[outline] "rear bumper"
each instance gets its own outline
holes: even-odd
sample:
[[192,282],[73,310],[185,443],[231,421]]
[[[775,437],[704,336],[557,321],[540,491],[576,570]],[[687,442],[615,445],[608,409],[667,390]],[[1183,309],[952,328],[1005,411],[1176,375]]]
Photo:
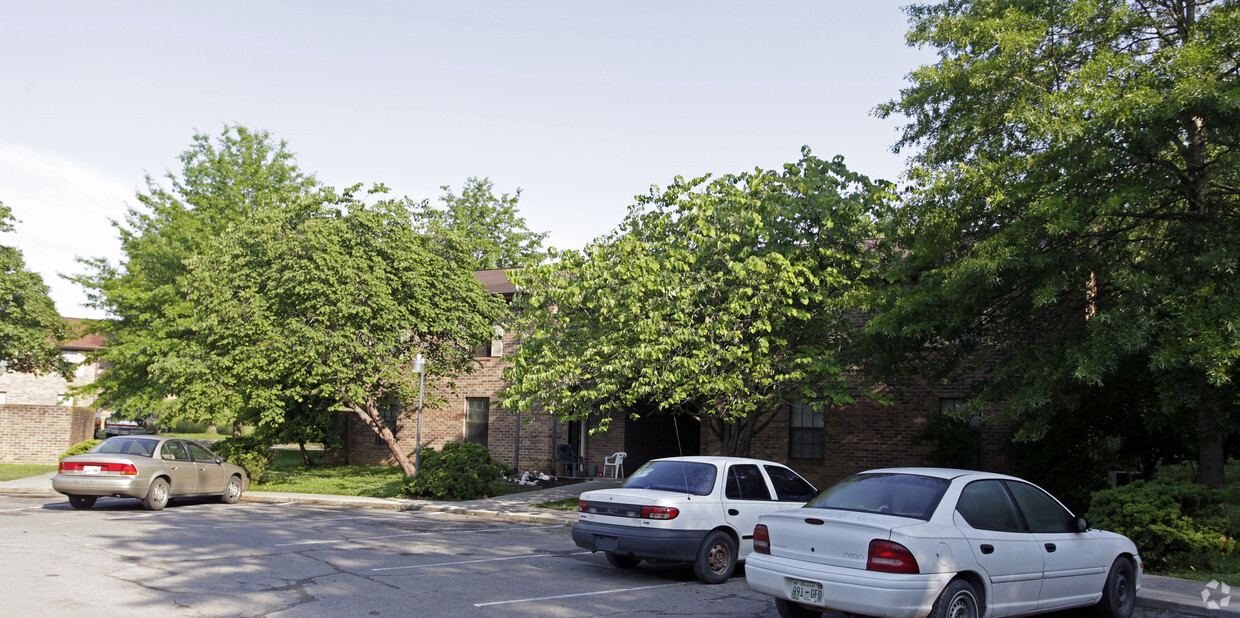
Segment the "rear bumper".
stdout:
[[799,580],[820,584],[823,589],[823,603],[819,605],[797,600],[808,607],[852,614],[893,618],[918,618],[928,615],[941,591],[951,579],[954,574],[942,573],[909,575],[882,573],[835,567],[785,559],[755,552],[749,555],[746,563],[745,576],[751,589],[780,599],[791,600],[792,580]]
[[140,479],[136,476],[69,475],[61,473],[53,477],[52,486],[55,491],[67,495],[120,496],[124,497],[141,498],[145,497],[148,489],[147,483],[148,479]]
[[572,526],[572,538],[577,546],[590,550],[610,552],[646,559],[677,561],[690,561],[695,558],[708,530],[680,530],[658,529],[636,526],[623,526],[593,522],[582,520]]

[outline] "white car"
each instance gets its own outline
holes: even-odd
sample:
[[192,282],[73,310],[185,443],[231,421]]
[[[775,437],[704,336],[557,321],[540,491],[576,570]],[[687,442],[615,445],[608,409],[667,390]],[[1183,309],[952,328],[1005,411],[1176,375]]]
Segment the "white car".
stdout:
[[1028,614],[1095,605],[1102,615],[1125,618],[1131,615],[1144,568],[1134,543],[1123,535],[1091,529],[1088,520],[1077,517],[1047,492],[1016,477],[978,472],[929,468],[871,470],[847,478],[810,501],[803,509],[762,516],[754,532],[755,551],[746,563],[746,579],[753,590],[774,596],[781,616],[818,616],[824,611],[871,616],[978,618]]
[[578,504],[579,520],[572,528],[572,538],[579,547],[604,552],[609,562],[619,568],[633,568],[643,560],[692,562],[697,578],[706,583],[725,583],[739,562],[753,550],[752,533],[760,515],[800,507],[817,493],[813,486],[787,467],[770,461],[728,457],[680,457],[651,460],[631,475],[620,488],[582,493]]

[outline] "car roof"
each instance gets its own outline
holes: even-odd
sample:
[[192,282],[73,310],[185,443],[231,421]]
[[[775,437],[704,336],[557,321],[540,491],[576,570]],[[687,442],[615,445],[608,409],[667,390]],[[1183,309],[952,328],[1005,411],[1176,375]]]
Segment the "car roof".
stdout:
[[858,474],[905,474],[925,476],[951,480],[964,477],[971,479],[994,479],[1023,480],[1016,477],[998,473],[962,469],[927,467],[897,467],[867,470]]
[[660,458],[651,460],[652,462],[661,461],[672,461],[702,463],[716,464],[716,465],[732,463],[744,463],[764,465],[778,465],[782,467],[787,467],[787,465],[772,461],[741,457],[721,456],[683,456],[679,457],[672,457]]

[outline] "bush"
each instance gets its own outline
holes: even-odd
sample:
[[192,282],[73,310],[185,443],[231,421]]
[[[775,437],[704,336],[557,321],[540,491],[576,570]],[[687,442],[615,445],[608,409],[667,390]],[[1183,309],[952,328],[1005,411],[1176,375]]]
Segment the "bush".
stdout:
[[1126,535],[1135,542],[1146,565],[1154,571],[1190,567],[1199,570],[1215,569],[1220,559],[1234,552],[1236,543],[1224,510],[1225,492],[1189,482],[1158,480],[1153,482],[1138,481],[1121,487],[1099,491],[1093,495],[1088,515],[1097,527]]
[[100,442],[102,440],[94,439],[89,439],[73,446],[63,453],[60,457],[62,458],[74,455],[84,454],[91,448]]
[[265,441],[249,436],[228,437],[213,444],[211,450],[231,463],[241,466],[245,469],[251,483],[259,482],[274,462],[275,456],[270,444]]
[[418,476],[405,481],[405,493],[415,497],[429,497],[442,500],[466,500],[486,496],[492,482],[500,478],[507,470],[504,466],[493,460],[485,447],[475,443],[446,443],[440,452],[424,448],[421,453],[420,470]]

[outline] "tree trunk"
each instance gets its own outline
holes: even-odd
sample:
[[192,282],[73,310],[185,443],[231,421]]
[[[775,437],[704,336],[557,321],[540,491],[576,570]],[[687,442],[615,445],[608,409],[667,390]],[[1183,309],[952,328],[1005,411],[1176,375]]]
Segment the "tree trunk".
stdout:
[[1208,396],[1197,406],[1198,474],[1198,482],[1212,489],[1225,489],[1225,453],[1222,434],[1217,422],[1218,412],[1218,403],[1216,397]]
[[359,405],[354,404],[347,407],[353,412],[385,442],[397,463],[407,477],[415,477],[416,473],[414,466],[402,452],[395,438],[387,424],[382,421],[376,408],[366,404]]
[[299,441],[298,443],[300,451],[303,457],[303,461],[304,465],[308,466],[312,466],[313,462],[310,457],[306,448],[306,443],[303,441]]

